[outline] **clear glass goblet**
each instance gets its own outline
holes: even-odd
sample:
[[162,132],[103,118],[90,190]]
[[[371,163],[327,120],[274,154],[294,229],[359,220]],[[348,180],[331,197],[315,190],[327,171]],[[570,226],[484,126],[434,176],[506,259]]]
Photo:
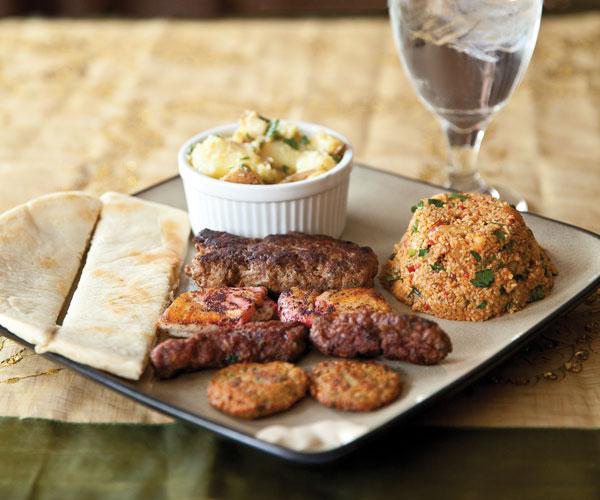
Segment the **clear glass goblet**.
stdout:
[[496,197],[500,196],[523,210],[527,209],[526,200],[488,186],[481,177],[477,168],[477,158],[486,127],[494,114],[505,104],[521,80],[531,59],[539,29],[543,0],[388,0],[390,18],[398,53],[405,71],[421,101],[439,119],[448,141],[448,187],[461,191],[485,192]]

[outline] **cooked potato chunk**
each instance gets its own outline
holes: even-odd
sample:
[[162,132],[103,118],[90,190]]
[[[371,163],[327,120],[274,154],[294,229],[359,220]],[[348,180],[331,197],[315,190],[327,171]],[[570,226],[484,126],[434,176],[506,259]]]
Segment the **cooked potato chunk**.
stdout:
[[191,152],[191,162],[193,166],[203,173],[212,177],[220,178],[227,174],[231,169],[240,166],[243,162],[251,167],[256,167],[261,161],[260,157],[249,147],[243,144],[239,144],[228,139],[213,135],[208,137],[205,141],[196,145]]
[[307,150],[300,154],[296,162],[296,172],[302,172],[310,170],[329,170],[337,163],[327,154],[319,151]]
[[326,133],[323,131],[314,135],[311,140],[311,144],[318,150],[322,152],[326,153],[330,155],[340,155],[344,147],[344,143],[335,137]]
[[251,168],[244,164],[240,166],[232,168],[228,173],[220,179],[224,181],[246,184],[262,184],[261,177],[255,172]]
[[263,143],[260,150],[261,156],[271,159],[271,164],[277,168],[289,167],[288,173],[292,174],[296,172],[296,164],[301,154],[300,150],[296,150],[284,142],[280,141],[269,141]]

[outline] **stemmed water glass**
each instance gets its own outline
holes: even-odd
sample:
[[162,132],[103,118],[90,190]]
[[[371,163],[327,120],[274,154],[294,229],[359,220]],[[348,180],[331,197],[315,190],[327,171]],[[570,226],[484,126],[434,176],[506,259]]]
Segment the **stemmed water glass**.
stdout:
[[504,105],[523,77],[532,55],[538,34],[543,0],[389,0],[389,10],[396,46],[404,69],[422,102],[436,115],[446,135],[448,144],[448,187],[462,191],[484,192],[507,200],[522,210],[528,209],[525,200],[506,191],[490,187],[483,181],[476,166],[477,158],[486,127],[494,114]]

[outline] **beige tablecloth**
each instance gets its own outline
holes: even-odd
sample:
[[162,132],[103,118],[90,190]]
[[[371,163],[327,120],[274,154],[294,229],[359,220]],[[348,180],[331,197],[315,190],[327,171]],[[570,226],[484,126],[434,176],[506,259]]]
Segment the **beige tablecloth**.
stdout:
[[[0,21],[0,211],[55,189],[82,189],[96,193],[109,189],[134,191],[176,173],[175,153],[182,140],[205,128],[235,119],[243,109],[254,108],[271,115],[321,122],[350,136],[360,162],[431,181],[440,181],[445,152],[442,137],[432,116],[419,104],[400,68],[386,19],[273,20],[184,22],[162,21],[52,21],[32,19]],[[597,49],[600,43],[600,14],[544,19],[538,46],[524,83],[489,128],[480,160],[487,179],[525,192],[535,211],[600,232],[600,80]],[[426,417],[426,421],[452,425],[600,427],[600,304],[597,294],[568,317],[552,326],[538,341],[491,378]],[[6,341],[0,341],[0,415],[51,417],[73,421],[161,422],[166,419]]]

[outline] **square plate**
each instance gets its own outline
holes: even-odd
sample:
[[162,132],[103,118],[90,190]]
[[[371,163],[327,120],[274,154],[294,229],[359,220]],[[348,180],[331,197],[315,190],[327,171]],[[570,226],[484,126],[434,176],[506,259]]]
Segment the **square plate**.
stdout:
[[[212,370],[189,374],[167,381],[155,380],[150,367],[139,382],[130,382],[51,353],[44,356],[156,410],[189,423],[205,428],[233,440],[293,461],[317,463],[329,461],[344,455],[374,435],[420,411],[438,399],[471,383],[518,349],[550,321],[573,306],[600,283],[600,236],[576,227],[528,213],[524,219],[555,262],[560,272],[551,295],[543,300],[530,305],[520,312],[483,322],[475,323],[434,319],[450,334],[455,350],[441,365],[428,367],[398,362],[388,363],[402,373],[405,385],[402,396],[394,403],[378,411],[367,413],[347,413],[327,408],[307,398],[286,412],[254,421],[236,419],[220,413],[207,404],[206,387]],[[418,199],[443,191],[440,187],[364,167],[357,166],[353,171],[350,190],[348,223],[342,237],[373,248],[382,263],[406,228],[411,215],[410,208]],[[138,193],[141,198],[186,209],[181,182],[178,176]],[[301,366],[308,367],[324,357],[317,353],[311,352],[300,361]],[[383,292],[399,312],[408,312],[408,308]],[[22,344],[21,340],[0,327],[1,333]]]

